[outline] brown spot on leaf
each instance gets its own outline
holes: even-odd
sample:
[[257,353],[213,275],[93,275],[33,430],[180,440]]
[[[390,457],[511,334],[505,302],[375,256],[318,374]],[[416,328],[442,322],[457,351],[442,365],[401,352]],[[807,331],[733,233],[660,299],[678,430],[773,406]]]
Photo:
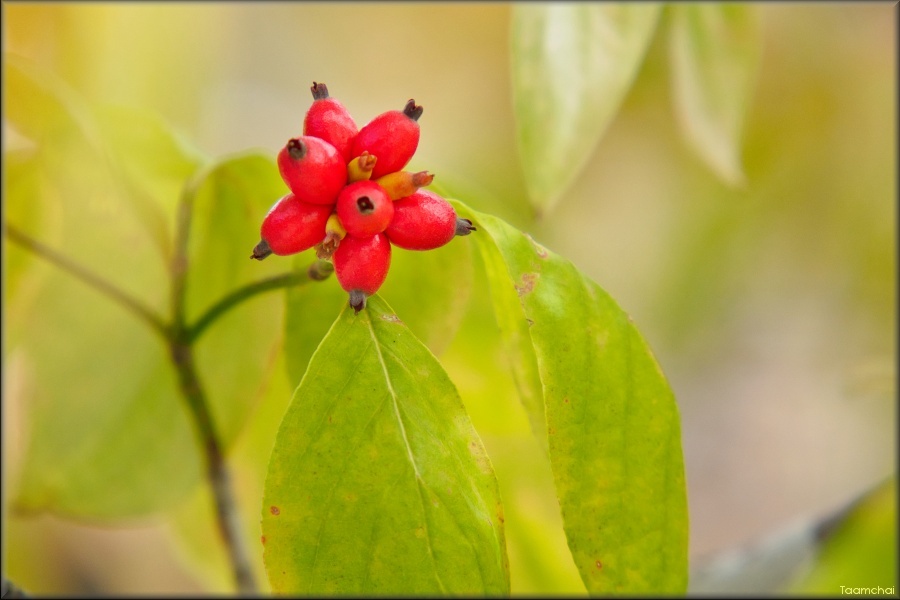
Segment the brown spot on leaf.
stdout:
[[382,314],[381,317],[382,320],[395,323],[402,323],[401,319],[395,314]]
[[600,560],[597,560],[595,564],[598,569],[602,569],[602,564]]
[[522,275],[522,279],[520,285],[514,285],[519,297],[532,292],[539,276],[539,274],[534,272],[527,272]]
[[264,535],[262,535],[260,539],[261,539],[262,546],[263,545],[265,545],[266,541],[266,536]]
[[279,507],[273,505],[273,506],[270,507],[270,513],[275,516],[276,516],[280,515],[280,511]]
[[565,397],[564,400],[564,402],[568,404],[569,402],[569,401],[568,397]]

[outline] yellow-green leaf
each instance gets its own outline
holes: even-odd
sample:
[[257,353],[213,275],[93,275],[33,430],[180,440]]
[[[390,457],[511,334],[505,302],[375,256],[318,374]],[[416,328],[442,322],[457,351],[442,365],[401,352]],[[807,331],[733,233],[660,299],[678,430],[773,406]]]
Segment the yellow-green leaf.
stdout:
[[737,185],[744,182],[741,154],[741,146],[744,123],[754,87],[761,54],[761,32],[758,7],[739,3],[686,3],[672,6],[670,38],[670,58],[674,90],[675,109],[682,132],[691,146],[711,169],[728,184]]
[[591,152],[613,118],[633,81],[657,23],[661,5],[649,3],[518,3],[513,5],[511,42],[513,97],[520,155],[526,183],[532,204],[538,214],[550,211],[582,170]]
[[457,202],[457,211],[477,223],[479,235],[490,239],[480,245],[487,261],[503,260],[505,273],[491,273],[491,284],[516,291],[534,350],[541,381],[551,464],[570,550],[589,593],[683,594],[687,585],[688,521],[679,417],[674,396],[649,348],[626,313],[595,283],[580,273],[573,265],[499,219],[476,212]]
[[369,298],[367,308],[356,315],[347,303],[316,351],[280,427],[270,461],[262,513],[265,563],[273,591],[280,594],[409,595],[504,595],[509,593],[508,567],[503,530],[503,516],[496,480],[489,460],[451,381],[427,348],[417,340],[384,301],[376,295]]

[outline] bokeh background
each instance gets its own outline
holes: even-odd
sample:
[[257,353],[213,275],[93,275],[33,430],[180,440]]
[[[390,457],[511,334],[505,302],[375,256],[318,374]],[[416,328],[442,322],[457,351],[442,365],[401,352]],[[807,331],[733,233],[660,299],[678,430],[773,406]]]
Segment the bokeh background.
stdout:
[[[669,378],[681,410],[691,523],[691,557],[697,561],[835,508],[896,471],[896,368],[897,12],[893,3],[760,3],[764,45],[756,90],[747,115],[743,156],[748,183],[738,190],[721,183],[682,140],[673,114],[665,14],[629,95],[574,186],[542,221],[533,219],[518,160],[510,83],[510,4],[470,3],[96,3],[3,3],[3,48],[50,68],[89,100],[152,108],[208,154],[216,157],[257,147],[273,155],[287,138],[300,133],[312,81],[324,81],[360,123],[413,97],[424,108],[421,144],[411,167],[428,170],[472,207],[502,217],[568,259],[604,287],[633,317]],[[214,536],[198,516],[207,498],[199,491],[177,515],[115,526],[72,523],[52,516],[4,515],[4,572],[33,593],[193,593],[231,589]],[[489,336],[491,309],[476,292],[474,305],[442,362],[458,386],[497,470],[507,507],[513,593],[584,593],[565,546],[545,459],[534,444],[501,359],[476,369],[467,358]],[[232,453],[244,516],[252,524],[261,496],[261,482],[251,466],[265,456],[291,390],[286,379],[273,383],[257,420]],[[4,368],[4,498],[14,492],[28,406],[15,378]]]

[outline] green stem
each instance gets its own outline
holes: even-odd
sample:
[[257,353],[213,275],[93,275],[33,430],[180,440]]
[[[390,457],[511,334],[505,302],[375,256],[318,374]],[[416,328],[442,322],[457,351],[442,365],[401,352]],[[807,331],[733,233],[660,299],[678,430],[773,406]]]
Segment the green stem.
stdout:
[[5,223],[5,236],[11,241],[30,251],[72,275],[133,313],[166,339],[170,337],[169,327],[164,323],[163,319],[136,299],[90,270],[60,253],[37,241],[10,224]]
[[230,309],[247,299],[255,295],[276,289],[285,288],[304,283],[310,280],[309,276],[305,273],[287,273],[248,284],[235,290],[221,299],[204,313],[193,325],[187,328],[187,339],[191,342],[195,342],[210,324]]
[[194,343],[208,327],[212,323],[223,314],[233,307],[252,296],[272,290],[290,287],[312,281],[322,281],[328,278],[333,272],[333,266],[331,262],[319,259],[313,262],[305,272],[295,272],[282,274],[248,284],[235,290],[221,299],[204,313],[193,325],[187,328],[187,340]]

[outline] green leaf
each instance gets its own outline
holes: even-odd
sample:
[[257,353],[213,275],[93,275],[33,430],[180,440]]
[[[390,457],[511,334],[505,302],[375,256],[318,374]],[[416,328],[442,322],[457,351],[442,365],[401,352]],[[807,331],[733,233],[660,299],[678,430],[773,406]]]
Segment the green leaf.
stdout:
[[[7,313],[7,323],[23,332],[9,351],[20,357],[24,366],[19,384],[27,391],[27,434],[20,480],[13,500],[14,509],[31,512],[46,511],[77,518],[102,519],[143,516],[173,506],[202,478],[200,455],[185,409],[180,404],[173,370],[169,367],[167,350],[159,337],[128,313],[73,277],[54,269],[48,273],[46,286],[32,299],[33,310],[26,315]],[[14,253],[22,250],[9,246]]]
[[671,6],[670,57],[673,81],[675,109],[682,132],[690,145],[714,172],[730,185],[741,185],[744,181],[741,157],[741,146],[744,121],[751,99],[761,56],[761,31],[758,7],[739,3],[697,3]]
[[103,106],[96,109],[96,121],[108,162],[116,177],[119,193],[129,200],[138,217],[150,231],[165,261],[171,260],[172,231],[178,199],[185,182],[208,160],[161,119],[155,112],[134,107],[114,106]]
[[513,98],[520,154],[531,202],[538,214],[550,211],[581,171],[598,141],[615,115],[634,79],[654,31],[660,11],[660,5],[647,3],[622,4],[610,3],[518,3],[513,6],[511,43]]
[[22,135],[37,143],[49,142],[59,130],[77,129],[96,144],[96,134],[90,113],[79,96],[54,74],[25,58],[5,51],[3,55],[4,69],[4,92],[6,101],[4,115]]
[[[14,497],[15,508],[94,519],[142,516],[162,510],[180,500],[201,479],[200,456],[189,420],[179,398],[165,343],[133,315],[69,274],[7,241],[5,246],[16,274],[14,287],[4,299],[7,348],[4,361],[16,356],[24,396],[27,430],[21,474]],[[77,262],[162,315],[168,303],[167,266],[160,258],[146,225],[121,193],[90,108],[59,80],[24,61],[6,55],[4,60],[13,124],[30,142],[10,163],[18,180],[5,189],[6,219],[19,230]]]
[[684,593],[687,585],[688,522],[679,417],[673,394],[644,340],[628,317],[604,291],[571,264],[497,218],[478,213],[456,202],[458,214],[469,216],[493,245],[481,244],[487,263],[500,255],[506,266],[506,275],[494,274],[490,285],[515,289],[530,333],[542,384],[550,458],[569,546],[586,588],[592,593]]
[[495,316],[498,325],[509,368],[521,402],[529,419],[532,430],[543,450],[547,453],[546,421],[540,376],[528,324],[514,287],[496,283],[506,281],[509,276],[503,256],[497,251],[494,243],[488,235],[470,235],[478,246],[488,281],[492,283],[489,288]]
[[[289,381],[296,387],[303,377],[308,367],[310,358],[333,324],[334,318],[348,302],[348,295],[339,285],[335,277],[331,276],[325,281],[291,288],[286,291],[285,300],[284,339],[285,366]],[[295,270],[301,270],[309,267],[316,258],[313,251],[300,253],[292,262]]]
[[[223,159],[209,166],[194,183],[193,214],[189,241],[186,313],[189,322],[194,322],[215,303],[238,287],[289,271],[284,264],[272,259],[260,262],[248,258],[259,239],[260,222],[271,205],[287,192],[272,158],[260,154],[249,153]],[[196,345],[197,364],[206,384],[220,436],[228,442],[240,431],[273,370],[280,345],[283,305],[280,294],[269,293],[259,295],[229,310],[203,333]]]
[[427,348],[418,341],[377,294],[369,298],[367,308],[357,315],[346,305],[314,355],[280,427],[270,462],[263,505],[264,559],[273,591],[278,594],[410,594],[415,595],[452,594],[505,595],[510,591],[499,493],[491,464],[452,383]]
[[[89,105],[58,76],[23,58],[7,53],[4,57],[9,110],[7,115],[16,130],[37,145],[57,171],[56,176],[67,179],[70,185],[84,182],[86,172],[103,172],[113,195],[128,202],[120,203],[145,229],[165,261],[170,258],[171,224],[180,187],[205,159],[197,150],[191,147],[150,111],[131,108]],[[91,203],[99,203],[104,196],[101,186],[93,186],[85,195]],[[83,162],[91,164],[88,170],[72,167]],[[67,195],[75,195],[72,189]]]
[[454,238],[451,242],[439,248],[427,251],[409,251],[393,246],[390,272],[385,283],[379,293],[394,307],[397,313],[417,338],[421,340],[435,355],[440,356],[452,340],[458,330],[471,295],[473,278],[473,258],[470,243],[466,240]]

